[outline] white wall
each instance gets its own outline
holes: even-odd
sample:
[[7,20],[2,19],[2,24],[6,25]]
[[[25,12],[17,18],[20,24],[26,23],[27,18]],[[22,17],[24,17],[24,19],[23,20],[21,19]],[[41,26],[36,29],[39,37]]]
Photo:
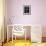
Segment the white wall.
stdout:
[[[0,43],[3,40],[3,37],[2,36],[3,36],[3,32],[2,32],[3,30],[2,29],[4,28],[2,27],[3,26],[3,0],[0,0]],[[2,32],[2,33],[1,32]]]
[[[42,27],[43,32],[43,36],[46,36],[46,32],[45,34],[46,30],[46,0],[7,0],[7,9],[8,7],[7,12],[7,14],[8,18],[7,16],[8,20],[8,24],[12,24],[11,23],[8,17],[10,17],[10,18],[12,22],[12,23],[17,24],[38,24],[42,25],[43,29]],[[23,15],[23,6],[26,5],[31,5],[31,15]],[[44,27],[45,27],[45,28],[44,29]]]

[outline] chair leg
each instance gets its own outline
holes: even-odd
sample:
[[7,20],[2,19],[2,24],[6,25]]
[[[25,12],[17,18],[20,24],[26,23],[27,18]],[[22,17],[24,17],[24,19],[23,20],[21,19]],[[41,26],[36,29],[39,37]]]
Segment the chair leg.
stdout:
[[16,35],[15,37],[15,43],[16,41]]
[[12,33],[12,44],[13,42],[13,31]]
[[26,30],[25,32],[25,43],[26,41]]

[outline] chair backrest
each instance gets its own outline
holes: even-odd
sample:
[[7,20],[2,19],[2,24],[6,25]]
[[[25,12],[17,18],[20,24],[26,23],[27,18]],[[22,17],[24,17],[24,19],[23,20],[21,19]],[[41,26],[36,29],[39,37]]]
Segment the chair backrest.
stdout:
[[16,25],[14,26],[12,32],[13,30],[12,34],[13,32],[13,35],[18,36],[23,36],[25,31],[24,32],[23,26],[19,25]]

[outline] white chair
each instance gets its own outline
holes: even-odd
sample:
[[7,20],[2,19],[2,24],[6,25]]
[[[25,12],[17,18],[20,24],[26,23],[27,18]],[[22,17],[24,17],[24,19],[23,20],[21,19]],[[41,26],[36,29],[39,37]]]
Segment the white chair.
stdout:
[[15,36],[15,40],[16,40],[16,36],[23,36],[25,32],[22,25],[14,25],[13,29],[12,30],[12,43],[13,41],[13,36]]

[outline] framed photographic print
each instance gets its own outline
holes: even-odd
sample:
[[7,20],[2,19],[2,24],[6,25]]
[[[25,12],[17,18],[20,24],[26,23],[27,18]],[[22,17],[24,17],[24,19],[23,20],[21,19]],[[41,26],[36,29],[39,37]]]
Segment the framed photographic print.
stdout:
[[24,5],[23,11],[24,15],[31,15],[31,5]]

